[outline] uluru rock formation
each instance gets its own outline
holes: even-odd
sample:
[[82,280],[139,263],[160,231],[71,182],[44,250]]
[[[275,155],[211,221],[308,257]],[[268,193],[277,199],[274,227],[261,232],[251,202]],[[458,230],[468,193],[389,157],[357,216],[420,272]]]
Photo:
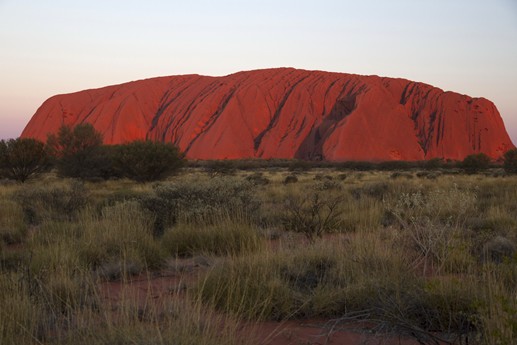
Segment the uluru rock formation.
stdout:
[[430,85],[401,79],[282,68],[241,72],[222,77],[187,75],[154,78],[52,97],[42,104],[23,131],[22,137],[32,137],[45,141],[48,133],[56,132],[63,123],[72,126],[82,123],[90,123],[103,134],[105,144],[117,144],[139,139],[148,139],[174,143],[192,159],[289,158],[339,161],[346,160],[421,160],[434,158],[461,159],[470,154],[482,152],[494,158],[500,157],[506,150],[514,147],[505,129],[502,119],[493,103],[483,98],[473,98],[453,92],[446,92]]

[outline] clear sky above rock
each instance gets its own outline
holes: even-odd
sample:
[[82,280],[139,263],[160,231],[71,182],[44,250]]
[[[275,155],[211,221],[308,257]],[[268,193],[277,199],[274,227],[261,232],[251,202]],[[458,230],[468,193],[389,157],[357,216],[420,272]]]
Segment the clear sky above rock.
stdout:
[[517,2],[513,0],[393,0],[333,1],[277,0],[245,1],[241,0],[131,1],[0,0],[0,138],[17,137],[39,105],[50,96],[155,76],[185,74],[225,75],[242,70],[275,67],[289,67],[406,78],[476,97],[486,97],[497,105],[513,141],[517,142]]

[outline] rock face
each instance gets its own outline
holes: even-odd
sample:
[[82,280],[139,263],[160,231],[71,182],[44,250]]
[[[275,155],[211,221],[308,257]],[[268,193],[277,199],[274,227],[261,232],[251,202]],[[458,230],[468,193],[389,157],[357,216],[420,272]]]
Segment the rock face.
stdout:
[[421,160],[439,157],[449,159],[463,159],[466,155],[482,152],[494,158],[500,157],[506,150],[514,147],[505,129],[502,119],[493,103],[483,98],[474,98],[443,90],[426,84],[399,79],[283,68],[242,72],[222,77],[187,75],[155,78],[51,97],[39,108],[22,133],[22,137],[32,137],[45,141],[48,133],[56,132],[63,123],[72,126],[82,123],[90,123],[103,134],[105,143],[110,144],[123,143],[138,139],[149,139],[175,143],[192,159],[287,158],[340,161],[347,160]]

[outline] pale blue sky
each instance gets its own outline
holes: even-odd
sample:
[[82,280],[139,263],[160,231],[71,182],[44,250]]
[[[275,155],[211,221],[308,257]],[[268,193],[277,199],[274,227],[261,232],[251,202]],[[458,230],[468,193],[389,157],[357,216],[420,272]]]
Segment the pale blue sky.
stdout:
[[218,0],[146,1],[0,0],[0,138],[17,137],[38,106],[51,95],[157,76],[194,73],[210,75],[223,75],[243,70],[284,66],[340,72],[400,77],[428,83],[441,88],[491,100],[497,105],[513,140],[517,144],[517,0],[369,0],[341,1],[269,0],[253,1]]

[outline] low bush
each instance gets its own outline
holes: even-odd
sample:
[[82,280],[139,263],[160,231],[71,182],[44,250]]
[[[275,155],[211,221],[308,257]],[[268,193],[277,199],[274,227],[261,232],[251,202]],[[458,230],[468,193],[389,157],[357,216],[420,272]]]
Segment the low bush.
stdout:
[[483,252],[485,260],[494,261],[492,262],[501,263],[506,260],[511,260],[515,256],[517,252],[517,248],[515,244],[510,240],[504,237],[500,236],[496,236],[486,243],[483,248]]
[[177,182],[157,185],[154,189],[155,194],[158,199],[156,202],[160,202],[166,209],[160,209],[160,216],[163,216],[172,221],[180,221],[186,223],[211,224],[213,220],[224,219],[228,216],[237,219],[255,219],[260,205],[259,201],[255,194],[253,185],[246,181],[241,181],[231,177],[220,177],[205,181],[193,182],[189,181],[183,182]]
[[503,164],[504,170],[508,173],[514,174],[517,173],[517,149],[512,149],[505,152],[505,153],[503,157]]
[[337,178],[342,181],[346,180],[348,176],[346,173],[341,173],[337,175]]
[[82,178],[89,179],[101,178],[104,173],[104,169],[110,170],[112,165],[110,159],[109,152],[109,148],[102,148],[103,139],[102,134],[95,129],[91,124],[83,123],[85,124],[79,124],[74,127],[64,125],[59,128],[57,133],[49,133],[47,137],[47,147],[49,152],[56,162],[56,165],[59,175],[66,177]]
[[122,176],[121,172],[114,167],[114,162],[113,162],[115,153],[113,146],[95,146],[90,148],[86,148],[73,154],[67,155],[59,158],[56,164],[59,176],[66,177],[77,178],[94,182],[98,181],[118,178]]
[[461,167],[465,172],[469,174],[473,174],[486,169],[489,168],[491,160],[486,154],[482,153],[472,154],[465,157],[461,163]]
[[246,180],[253,184],[254,185],[266,185],[270,183],[269,179],[267,177],[263,176],[263,174],[259,172],[255,173],[254,173],[246,177]]
[[333,177],[331,175],[317,174],[314,176],[314,180],[316,181],[333,180]]
[[313,242],[317,237],[322,237],[324,233],[329,233],[338,230],[341,226],[343,222],[342,215],[342,207],[343,199],[342,195],[314,189],[304,196],[294,195],[287,196],[284,206],[284,214],[283,223],[286,230],[297,232],[304,234],[309,241]]
[[298,177],[295,175],[290,175],[286,176],[284,180],[284,184],[289,184],[298,182]]
[[16,191],[13,198],[20,204],[23,209],[26,220],[28,224],[39,224],[45,220],[69,220],[74,219],[80,210],[85,207],[89,200],[89,194],[83,183],[73,181],[67,184],[39,186],[27,186]]
[[166,178],[177,172],[183,165],[183,156],[177,147],[170,143],[165,143],[153,141],[134,141],[127,144],[115,146],[113,162],[115,169],[121,175],[139,182],[145,182],[161,180]]
[[432,190],[425,194],[421,192],[403,193],[393,205],[387,205],[388,209],[395,217],[404,231],[405,237],[408,241],[408,248],[416,251],[415,265],[422,265],[424,274],[425,274],[430,263],[438,272],[446,263],[455,239],[459,236],[469,216],[474,209],[476,200],[476,196],[473,192],[455,187],[448,190]]
[[447,164],[446,163],[443,158],[433,158],[428,160],[423,163],[423,167],[428,170],[434,170],[439,169],[445,166]]
[[0,177],[4,177],[23,182],[30,178],[47,171],[50,167],[48,154],[44,144],[37,140],[29,138],[19,138],[6,141],[0,140]]

